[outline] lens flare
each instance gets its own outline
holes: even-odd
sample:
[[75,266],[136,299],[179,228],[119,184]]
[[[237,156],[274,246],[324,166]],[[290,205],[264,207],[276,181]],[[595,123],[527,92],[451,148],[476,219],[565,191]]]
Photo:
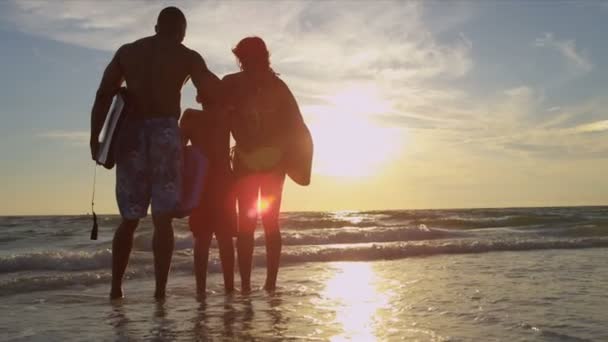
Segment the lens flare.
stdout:
[[251,218],[255,218],[260,216],[267,211],[268,211],[272,204],[274,200],[274,198],[270,196],[264,197],[260,195],[259,194],[255,207],[250,208],[248,212],[248,216]]
[[270,207],[273,201],[273,198],[271,197],[264,197],[260,196],[258,200],[258,211],[259,213],[263,213],[267,211]]

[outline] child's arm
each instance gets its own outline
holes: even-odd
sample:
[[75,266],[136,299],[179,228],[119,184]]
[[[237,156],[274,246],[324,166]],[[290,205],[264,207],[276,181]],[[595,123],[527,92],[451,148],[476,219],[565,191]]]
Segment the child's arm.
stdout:
[[193,123],[192,124],[193,118],[193,114],[192,110],[189,108],[184,111],[180,120],[180,126],[182,141],[183,146],[186,146],[189,140],[191,140],[192,135]]

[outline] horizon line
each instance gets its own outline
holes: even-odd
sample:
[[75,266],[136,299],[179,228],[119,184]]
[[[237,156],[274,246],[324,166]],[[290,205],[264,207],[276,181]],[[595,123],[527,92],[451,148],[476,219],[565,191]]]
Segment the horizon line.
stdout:
[[[539,209],[562,208],[597,208],[608,207],[608,204],[589,204],[587,205],[567,205],[529,206],[481,207],[456,207],[434,208],[423,208],[409,209],[405,208],[399,209],[377,209],[363,210],[353,209],[331,210],[301,210],[281,211],[281,214],[286,213],[313,213],[332,212],[336,213],[343,212],[364,212],[369,213],[376,212],[399,211],[426,211],[433,210],[438,211],[461,210],[476,210],[499,209]],[[0,214],[1,218],[10,217],[54,217],[77,216],[82,216],[87,217],[93,215],[90,213],[83,214],[14,214],[6,215]],[[120,216],[120,213],[96,213],[97,216]],[[143,218],[153,215],[150,214]]]

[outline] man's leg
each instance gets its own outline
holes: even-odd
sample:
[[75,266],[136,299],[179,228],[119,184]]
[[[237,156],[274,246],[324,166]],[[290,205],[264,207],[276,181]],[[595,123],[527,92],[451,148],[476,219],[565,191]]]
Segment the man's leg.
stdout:
[[167,215],[158,215],[153,216],[154,228],[153,239],[152,243],[153,249],[156,286],[154,297],[158,299],[161,299],[165,297],[166,285],[171,263],[172,255],[174,247],[174,237],[171,217]]
[[176,118],[159,118],[146,121],[146,138],[149,146],[148,151],[148,165],[151,175],[151,202],[154,231],[152,244],[153,248],[156,284],[155,297],[159,299],[164,298],[174,245],[174,235],[172,225],[172,218],[179,207],[182,188],[182,142]]
[[128,263],[133,241],[133,236],[138,224],[138,220],[131,220],[123,219],[120,225],[115,232],[112,245],[112,282],[110,296],[111,299],[123,298],[122,281]]
[[118,138],[118,149],[116,153],[116,197],[119,210],[123,220],[115,233],[112,245],[112,281],[111,298],[118,298],[123,297],[122,282],[132,247],[134,232],[138,225],[139,219],[145,217],[150,201],[150,185],[147,179],[147,167],[146,144],[140,126],[126,120]]
[[276,288],[276,283],[280,261],[282,246],[282,240],[279,225],[279,217],[284,179],[284,175],[271,174],[265,176],[261,188],[261,197],[269,204],[267,209],[262,214],[262,222],[264,227],[267,259],[267,276],[264,289],[268,291],[274,291]]

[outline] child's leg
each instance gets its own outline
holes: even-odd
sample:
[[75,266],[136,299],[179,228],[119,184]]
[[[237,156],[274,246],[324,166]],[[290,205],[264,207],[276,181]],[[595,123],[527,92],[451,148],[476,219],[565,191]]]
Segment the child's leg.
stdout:
[[206,290],[206,281],[209,251],[212,235],[211,233],[202,232],[194,238],[194,265],[196,282],[197,290],[197,295],[201,296],[205,296]]
[[234,267],[235,259],[234,248],[232,238],[229,234],[221,234],[216,234],[216,238],[218,243],[220,257],[224,281],[224,287],[227,294],[234,292]]
[[251,277],[253,253],[254,249],[254,233],[257,222],[257,205],[259,186],[259,180],[255,175],[245,177],[238,182],[236,186],[237,190],[238,210],[239,210],[238,217],[237,255],[238,259],[238,263],[241,281],[241,289],[243,293],[247,293],[251,291]]

